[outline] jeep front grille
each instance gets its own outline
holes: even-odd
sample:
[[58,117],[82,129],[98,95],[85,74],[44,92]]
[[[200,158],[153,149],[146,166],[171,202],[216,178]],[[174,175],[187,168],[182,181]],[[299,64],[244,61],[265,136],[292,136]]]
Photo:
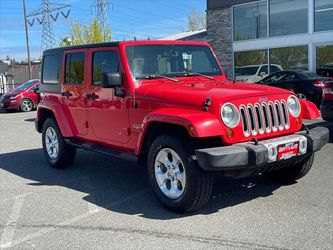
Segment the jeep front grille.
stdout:
[[289,128],[290,126],[288,112],[286,103],[283,99],[282,101],[271,101],[267,103],[255,103],[254,105],[248,104],[247,106],[243,105],[240,106],[240,115],[243,128],[244,135],[247,137],[251,135],[255,137],[258,133],[261,134],[275,132],[279,130],[281,131]]

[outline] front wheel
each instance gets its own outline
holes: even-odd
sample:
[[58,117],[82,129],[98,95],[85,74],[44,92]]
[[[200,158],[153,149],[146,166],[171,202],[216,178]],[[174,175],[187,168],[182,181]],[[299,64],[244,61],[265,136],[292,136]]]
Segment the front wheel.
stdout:
[[42,131],[42,135],[43,149],[44,155],[49,165],[55,168],[65,168],[71,165],[75,158],[76,152],[76,148],[70,145],[66,144],[66,143],[57,124],[55,120],[49,117],[44,123]]
[[20,104],[20,110],[24,112],[28,112],[32,110],[33,108],[33,102],[29,99],[23,99]]
[[285,182],[291,182],[299,179],[305,176],[310,170],[313,164],[314,158],[314,153],[311,154],[307,156],[300,162],[296,164],[290,165],[284,168],[265,173],[264,176],[268,178],[276,181]]
[[186,212],[190,212],[198,209],[205,205],[209,200],[213,185],[212,174],[201,169],[196,161],[192,159],[193,151],[189,146],[190,144],[183,140],[181,140],[172,135],[161,135],[154,140],[150,148],[148,156],[148,173],[154,193],[160,202],[167,208],[173,211],[182,213]]

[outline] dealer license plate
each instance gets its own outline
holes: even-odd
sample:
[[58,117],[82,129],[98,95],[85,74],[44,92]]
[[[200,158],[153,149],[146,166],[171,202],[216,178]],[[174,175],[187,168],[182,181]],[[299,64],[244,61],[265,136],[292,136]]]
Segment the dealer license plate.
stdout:
[[293,142],[291,142],[284,144],[278,145],[277,149],[278,153],[278,160],[283,160],[288,159],[297,155],[298,153],[299,146],[299,142],[297,141]]

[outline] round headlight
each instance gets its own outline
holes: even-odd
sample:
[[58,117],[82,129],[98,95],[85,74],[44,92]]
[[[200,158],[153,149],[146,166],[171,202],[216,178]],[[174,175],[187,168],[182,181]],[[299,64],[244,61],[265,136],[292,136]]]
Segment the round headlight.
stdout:
[[297,117],[299,116],[301,111],[301,107],[298,98],[294,96],[290,96],[288,99],[288,108],[290,113],[293,117]]
[[228,103],[224,105],[223,106],[221,110],[221,117],[223,122],[227,127],[232,128],[236,127],[238,125],[240,118],[239,113],[237,109],[233,104]]

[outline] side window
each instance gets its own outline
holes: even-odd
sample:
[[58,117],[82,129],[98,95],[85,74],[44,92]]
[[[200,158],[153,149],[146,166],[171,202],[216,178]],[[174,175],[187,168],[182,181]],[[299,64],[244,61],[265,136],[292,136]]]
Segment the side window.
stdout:
[[60,72],[61,66],[60,57],[57,53],[56,55],[50,55],[44,56],[43,60],[42,77],[42,82],[45,84],[58,84],[60,80]]
[[34,86],[28,91],[31,92],[35,91],[39,89],[39,84],[38,84]]
[[262,74],[266,75],[267,73],[268,75],[268,66],[266,65],[264,66],[263,66],[260,68],[259,75]]
[[65,79],[65,83],[68,84],[83,84],[84,80],[84,71],[85,53],[81,52],[77,53],[75,53],[67,54],[66,57]]
[[278,67],[273,65],[274,66],[270,66],[270,73],[275,73],[280,71],[282,70]]
[[101,84],[102,77],[102,73],[115,73],[119,72],[120,74],[120,65],[117,52],[115,51],[102,51],[98,52],[93,53],[93,85],[96,85]]
[[291,73],[289,74],[288,74],[282,79],[285,81],[289,81],[298,79],[297,78],[297,76],[295,74]]

